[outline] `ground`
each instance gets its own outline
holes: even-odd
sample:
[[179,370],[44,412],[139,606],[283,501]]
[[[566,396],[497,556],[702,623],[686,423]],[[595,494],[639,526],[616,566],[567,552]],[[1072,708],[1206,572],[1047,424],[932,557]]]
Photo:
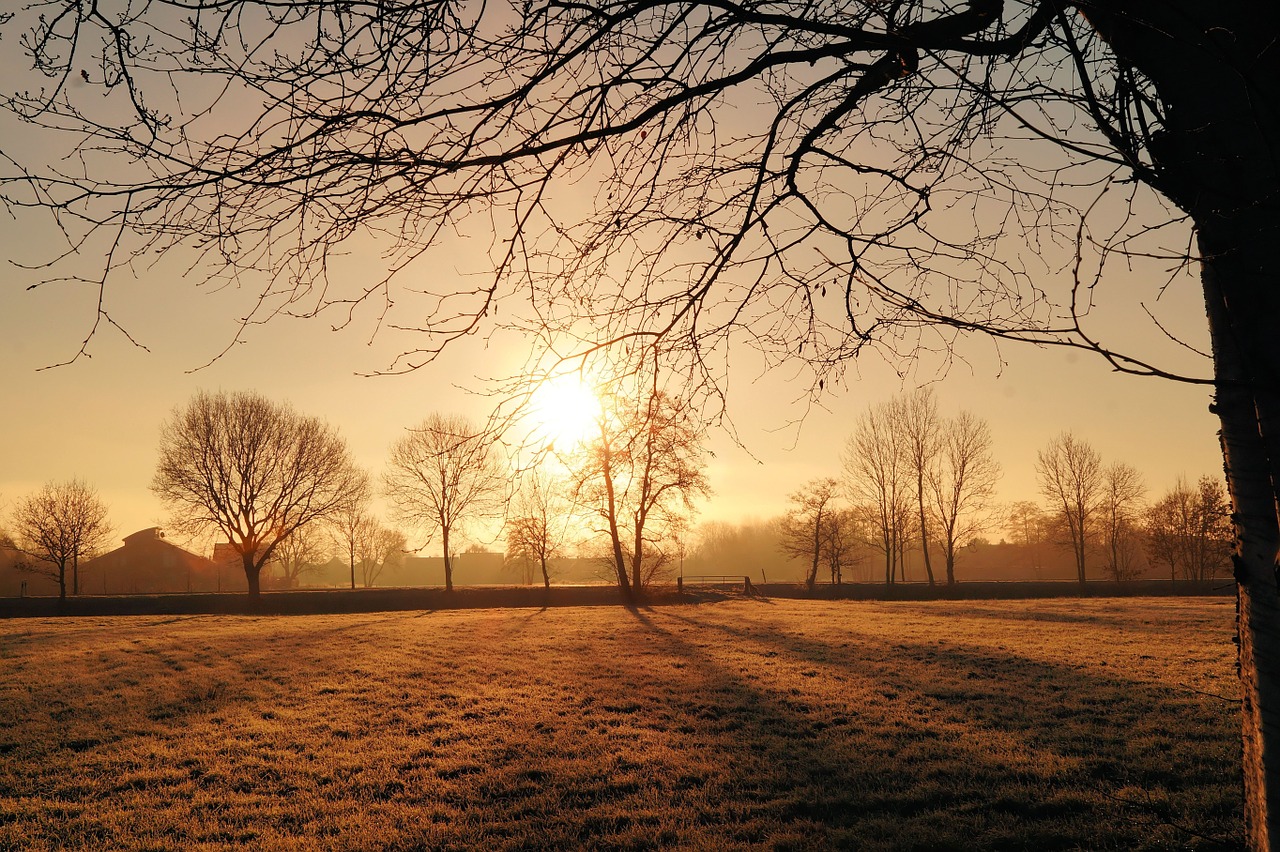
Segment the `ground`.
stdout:
[[0,629],[0,849],[500,849],[504,848],[1047,849],[1237,848],[1240,844],[1239,726],[1230,599],[1137,598],[998,602],[729,601],[694,606],[529,608],[348,615],[128,617],[2,620]]

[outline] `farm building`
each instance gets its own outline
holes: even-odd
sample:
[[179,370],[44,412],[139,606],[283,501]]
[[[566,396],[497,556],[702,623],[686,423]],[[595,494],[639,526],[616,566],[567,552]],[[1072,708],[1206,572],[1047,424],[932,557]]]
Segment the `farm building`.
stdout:
[[150,527],[123,538],[123,546],[83,563],[80,567],[82,593],[95,594],[173,593],[218,590],[220,573],[219,566],[209,559],[191,552],[168,541],[160,527]]

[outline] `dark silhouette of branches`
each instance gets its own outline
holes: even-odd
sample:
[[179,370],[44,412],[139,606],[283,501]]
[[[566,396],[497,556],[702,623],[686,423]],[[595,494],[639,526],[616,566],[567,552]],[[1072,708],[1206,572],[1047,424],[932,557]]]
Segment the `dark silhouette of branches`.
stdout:
[[366,476],[353,465],[344,440],[321,419],[301,415],[291,407],[249,392],[199,392],[186,406],[176,409],[161,430],[159,460],[151,488],[173,512],[175,527],[195,536],[211,531],[221,534],[241,557],[251,598],[260,595],[260,569],[271,560],[278,546],[299,531],[333,518],[365,484]]
[[14,542],[17,550],[25,557],[22,564],[27,570],[51,577],[58,583],[60,600],[66,598],[69,571],[72,584],[72,594],[80,594],[79,563],[93,556],[106,544],[112,529],[107,517],[107,508],[95,490],[80,480],[73,479],[67,482],[47,483],[37,492],[19,500],[13,508]]
[[491,438],[462,417],[437,414],[431,415],[415,428],[408,431],[392,446],[383,479],[386,492],[393,502],[397,516],[404,522],[424,530],[429,539],[439,532],[443,551],[446,589],[453,590],[453,570],[452,535],[465,523],[494,514],[505,491],[505,475]]

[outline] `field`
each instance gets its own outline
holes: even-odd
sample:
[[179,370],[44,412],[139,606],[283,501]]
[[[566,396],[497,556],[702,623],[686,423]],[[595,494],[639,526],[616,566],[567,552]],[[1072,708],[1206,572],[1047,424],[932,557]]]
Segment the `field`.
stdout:
[[326,616],[222,616],[7,619],[0,625],[0,849],[653,849],[1099,849],[1240,848],[1238,717],[1230,600],[1138,598],[1000,602],[731,601],[693,606],[472,610]]

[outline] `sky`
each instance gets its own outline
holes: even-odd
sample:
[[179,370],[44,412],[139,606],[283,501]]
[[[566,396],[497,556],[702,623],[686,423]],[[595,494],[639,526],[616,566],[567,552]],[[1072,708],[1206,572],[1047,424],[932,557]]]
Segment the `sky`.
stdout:
[[[521,340],[465,339],[437,362],[405,376],[371,376],[413,342],[386,329],[375,336],[369,318],[336,332],[328,319],[282,319],[249,330],[244,341],[215,359],[237,335],[237,319],[251,307],[251,295],[232,287],[216,290],[199,285],[186,256],[158,258],[155,266],[111,281],[106,307],[140,347],[111,326],[101,325],[82,356],[73,358],[92,325],[98,297],[92,284],[50,280],[52,273],[26,267],[48,260],[58,245],[48,221],[32,215],[0,221],[0,378],[8,405],[0,429],[0,526],[15,502],[47,482],[79,477],[100,491],[119,536],[166,522],[163,507],[150,491],[160,426],[170,412],[200,390],[254,390],[336,425],[359,463],[377,475],[393,440],[432,412],[461,413],[481,421],[494,403],[484,379],[510,375],[525,359]],[[862,410],[926,381],[935,389],[943,415],[966,409],[988,420],[1003,473],[997,495],[1002,501],[1039,500],[1033,467],[1037,451],[1060,432],[1071,431],[1096,447],[1105,462],[1124,461],[1140,470],[1154,499],[1180,476],[1220,475],[1222,466],[1207,388],[1115,373],[1097,355],[972,338],[960,344],[959,359],[943,372],[928,364],[905,378],[874,354],[861,361],[813,408],[800,398],[788,366],[763,374],[747,363],[730,363],[732,432],[712,430],[710,480],[714,495],[702,508],[701,519],[733,522],[771,517],[787,510],[788,495],[814,477],[840,475],[840,450]],[[1108,310],[1092,318],[1109,339],[1145,345],[1155,333],[1128,292],[1159,287],[1160,270],[1112,270]],[[1182,274],[1162,297],[1161,322],[1200,349],[1205,349],[1203,307],[1193,275]],[[435,275],[471,276],[484,267],[483,238],[475,248],[460,240]],[[30,145],[11,124],[0,128],[9,153]],[[1205,374],[1208,363],[1178,352],[1175,365]],[[1142,288],[1129,288],[1125,280],[1146,275]],[[355,258],[347,272],[378,258]],[[90,262],[104,243],[89,245]]]
[[[6,509],[45,482],[79,477],[100,491],[119,535],[166,522],[163,507],[149,489],[156,461],[159,425],[198,390],[255,390],[336,425],[360,464],[377,474],[394,439],[432,411],[457,412],[482,420],[493,402],[484,379],[518,366],[519,355],[471,338],[438,362],[402,377],[358,375],[379,369],[399,341],[366,338],[359,329],[334,333],[323,320],[281,320],[251,332],[247,341],[205,367],[236,333],[234,294],[205,293],[181,282],[150,282],[120,296],[115,314],[146,352],[112,329],[100,330],[85,356],[66,366],[49,367],[75,354],[92,318],[94,303],[84,289],[24,289],[21,275],[11,273],[0,293],[0,368],[9,414],[0,423],[0,499]],[[795,398],[786,367],[763,375],[729,368],[734,389],[728,401],[737,439],[713,429],[710,483],[715,493],[702,509],[701,520],[739,521],[768,518],[787,510],[787,495],[816,476],[840,475],[839,453],[859,412],[929,378],[945,415],[965,408],[989,420],[1003,473],[997,493],[1002,501],[1039,500],[1033,467],[1036,452],[1059,432],[1070,431],[1090,442],[1106,461],[1124,461],[1140,469],[1154,498],[1183,474],[1192,479],[1222,470],[1206,388],[1117,374],[1091,354],[1005,343],[997,356],[989,342],[977,338],[962,346],[971,363],[954,365],[942,378],[926,375],[903,380],[873,355],[814,408]],[[6,240],[6,255],[18,249]]]

